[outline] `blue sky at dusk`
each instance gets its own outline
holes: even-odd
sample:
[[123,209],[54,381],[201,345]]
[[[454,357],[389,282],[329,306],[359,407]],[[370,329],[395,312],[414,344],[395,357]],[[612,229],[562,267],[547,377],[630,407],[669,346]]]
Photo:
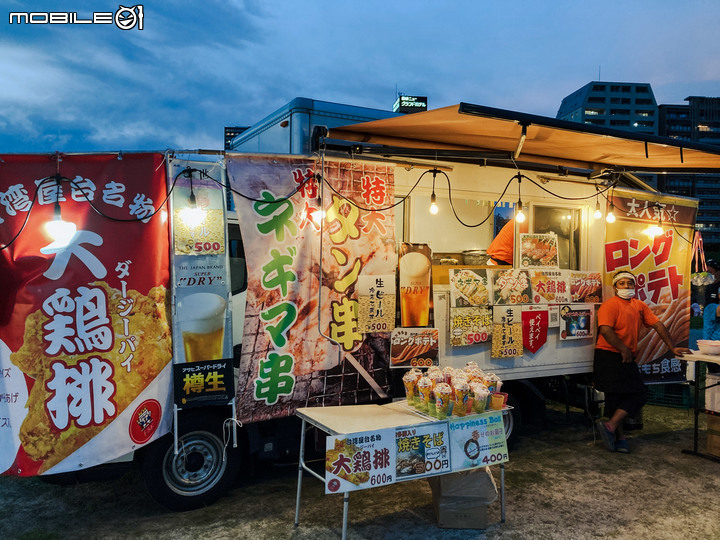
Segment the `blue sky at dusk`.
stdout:
[[0,152],[64,152],[187,149],[223,149],[223,126],[251,125],[297,96],[390,110],[398,92],[427,96],[430,109],[465,102],[554,117],[563,97],[592,80],[650,82],[658,103],[683,103],[688,95],[720,96],[720,31],[720,2],[689,0],[579,2],[575,0],[502,2],[486,0],[333,2],[209,0],[203,2],[155,1],[142,3],[143,12],[143,29],[122,30],[114,24],[9,24],[10,12],[76,12],[79,19],[118,11],[118,2],[74,0],[64,2],[3,0],[0,12]]

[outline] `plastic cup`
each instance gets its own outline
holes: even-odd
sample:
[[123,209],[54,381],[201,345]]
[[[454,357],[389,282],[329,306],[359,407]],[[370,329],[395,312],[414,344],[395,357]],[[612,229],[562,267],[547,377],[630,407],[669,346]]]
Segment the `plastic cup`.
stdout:
[[448,412],[451,400],[452,390],[450,386],[446,383],[440,383],[435,387],[436,407],[436,417],[439,419],[444,419],[448,416],[449,412]]
[[453,414],[456,416],[465,416],[467,412],[467,407],[466,403],[468,399],[470,392],[469,386],[466,382],[461,382],[455,386],[455,393],[453,409]]
[[471,390],[474,396],[473,403],[473,413],[477,414],[485,412],[487,405],[488,398],[489,392],[487,388],[484,384],[479,383],[471,384]]
[[414,397],[416,393],[416,380],[414,376],[410,373],[406,373],[403,377],[403,383],[405,388],[406,398],[408,405],[414,406]]
[[507,400],[507,394],[500,392],[494,392],[490,394],[490,410],[502,410],[504,407]]
[[432,391],[432,383],[430,379],[426,377],[422,377],[417,384],[417,388],[419,396],[419,405],[417,408],[422,412],[428,412],[429,404]]

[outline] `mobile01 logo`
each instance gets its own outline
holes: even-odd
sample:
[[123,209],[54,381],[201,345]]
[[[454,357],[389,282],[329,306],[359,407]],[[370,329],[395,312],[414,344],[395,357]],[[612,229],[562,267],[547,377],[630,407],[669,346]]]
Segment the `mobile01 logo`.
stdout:
[[94,12],[86,16],[75,12],[9,12],[9,24],[113,24],[122,30],[130,30],[134,28],[142,31],[144,27],[144,5],[136,5],[129,7],[119,5],[115,12]]

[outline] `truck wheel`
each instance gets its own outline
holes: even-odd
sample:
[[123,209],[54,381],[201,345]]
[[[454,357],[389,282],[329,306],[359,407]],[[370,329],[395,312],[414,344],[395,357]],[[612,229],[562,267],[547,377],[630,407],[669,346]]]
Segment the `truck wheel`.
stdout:
[[[148,447],[143,456],[142,471],[146,486],[153,499],[170,510],[184,511],[198,508],[212,504],[232,486],[239,472],[243,454],[240,433],[238,433],[238,448],[232,448],[232,432],[225,439],[230,439],[226,446],[223,441],[222,424],[206,417],[192,416],[179,419],[180,427],[178,441],[178,455],[174,454],[173,435],[169,434]],[[218,424],[215,428],[212,424]]]
[[507,405],[513,407],[509,412],[509,414],[503,416],[507,442],[509,448],[513,448],[517,446],[519,439],[520,430],[522,425],[522,414],[519,403],[512,394],[508,394],[508,398]]

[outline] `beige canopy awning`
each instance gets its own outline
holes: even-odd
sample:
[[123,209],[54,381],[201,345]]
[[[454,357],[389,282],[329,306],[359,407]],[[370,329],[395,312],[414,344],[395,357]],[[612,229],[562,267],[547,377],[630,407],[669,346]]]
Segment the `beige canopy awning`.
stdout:
[[[720,172],[720,146],[701,144],[644,134],[640,134],[464,103],[418,113],[334,128],[328,134],[328,138],[359,143],[388,146],[387,155],[393,155],[393,149],[409,149],[426,150],[429,158],[434,150],[449,154],[456,150],[459,155],[486,152],[498,158],[546,165],[593,170],[609,169],[631,172]],[[384,153],[380,147],[376,153]]]

